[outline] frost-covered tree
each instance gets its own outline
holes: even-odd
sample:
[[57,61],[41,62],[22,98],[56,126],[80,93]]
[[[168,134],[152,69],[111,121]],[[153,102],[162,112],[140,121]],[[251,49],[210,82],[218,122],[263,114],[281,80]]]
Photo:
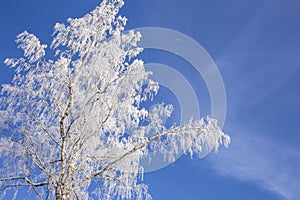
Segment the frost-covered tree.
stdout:
[[[216,120],[208,118],[197,120],[191,120],[180,126],[165,127],[163,119],[171,114],[173,106],[162,104],[149,111],[141,106],[142,102],[150,100],[158,91],[158,83],[148,78],[150,73],[145,70],[142,61],[134,58],[143,50],[136,45],[142,35],[131,31],[123,33],[126,18],[118,15],[118,11],[123,4],[123,0],[104,0],[95,10],[81,18],[68,20],[67,24],[55,24],[53,40],[49,50],[56,52],[52,60],[46,59],[45,52],[47,45],[41,44],[36,36],[25,31],[17,36],[18,47],[24,51],[24,58],[6,58],[5,63],[15,69],[15,76],[10,84],[3,85],[0,102],[0,187],[2,198],[14,191],[24,188],[36,195],[37,199],[55,199],[59,200],[80,199],[151,199],[146,185],[142,183],[143,168],[140,163],[141,159],[150,156],[150,151],[158,151],[169,161],[173,161],[178,153],[200,154],[203,147],[217,150],[220,144],[227,146],[230,140],[218,127]],[[147,126],[141,126],[141,120],[147,120]]]

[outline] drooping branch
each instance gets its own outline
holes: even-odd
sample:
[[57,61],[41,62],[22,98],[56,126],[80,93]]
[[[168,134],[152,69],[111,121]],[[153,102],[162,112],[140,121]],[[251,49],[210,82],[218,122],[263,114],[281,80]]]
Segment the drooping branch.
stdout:
[[0,182],[6,182],[16,181],[20,180],[25,182],[21,183],[23,182],[10,183],[6,184],[4,183],[4,185],[0,190],[4,190],[11,187],[31,187],[39,198],[40,199],[42,200],[43,199],[41,195],[38,191],[37,188],[49,185],[49,182],[40,182],[36,183],[32,181],[27,177],[12,177],[8,178],[0,179]]
[[[80,186],[84,184],[86,182],[102,174],[106,171],[110,169],[111,167],[125,158],[130,155],[146,147],[152,142],[156,141],[167,135],[175,134],[179,134],[184,133],[190,131],[198,131],[199,133],[202,132],[202,134],[205,130],[205,128],[203,127],[193,127],[189,128],[175,127],[175,128],[165,131],[159,134],[153,136],[149,138],[142,144],[138,146],[136,146],[129,151],[125,153],[116,159],[107,164],[100,170],[88,176],[84,179],[80,181],[77,185]],[[229,142],[230,141],[225,141],[225,146],[227,146]],[[227,138],[225,138],[225,140],[229,139]]]
[[32,182],[29,178],[24,176],[25,177],[12,177],[0,179],[0,182],[6,182],[22,180],[25,182],[23,183],[10,183],[3,186],[5,187],[0,189],[4,189],[10,187],[23,186],[40,187],[50,184],[47,182],[42,182],[36,183]]

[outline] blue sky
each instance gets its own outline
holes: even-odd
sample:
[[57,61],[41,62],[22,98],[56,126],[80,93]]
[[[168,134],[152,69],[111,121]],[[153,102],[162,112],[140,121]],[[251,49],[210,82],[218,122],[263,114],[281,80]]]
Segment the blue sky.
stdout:
[[[225,1],[219,0],[204,1],[200,0],[128,0],[120,12],[128,18],[128,29],[151,26],[170,28],[183,33],[191,37],[204,47],[218,66],[225,85],[227,97],[227,114],[224,131],[232,137],[232,143],[227,151],[222,148],[218,154],[212,154],[202,159],[196,159],[191,160],[187,157],[182,157],[174,164],[164,169],[146,174],[145,181],[149,186],[153,199],[166,200],[170,199],[177,200],[185,199],[192,200],[207,199],[211,200],[224,199],[236,200],[243,199],[269,200],[299,199],[298,188],[300,188],[300,135],[299,117],[300,105],[300,78],[300,36],[300,0],[229,0]],[[14,42],[16,35],[25,30],[36,34],[43,43],[49,43],[55,22],[65,22],[68,17],[79,17],[93,9],[100,2],[95,0],[54,0],[50,1],[34,0],[12,0],[0,2],[0,83],[7,83],[12,76],[12,71],[4,67],[3,61],[6,57],[19,56],[20,52]],[[181,60],[163,52],[149,52],[144,55],[146,62],[159,62],[176,67],[180,66],[181,72],[187,76],[193,76],[189,66]],[[200,108],[203,114],[209,113],[209,98],[202,79],[190,77],[191,83],[199,98]]]

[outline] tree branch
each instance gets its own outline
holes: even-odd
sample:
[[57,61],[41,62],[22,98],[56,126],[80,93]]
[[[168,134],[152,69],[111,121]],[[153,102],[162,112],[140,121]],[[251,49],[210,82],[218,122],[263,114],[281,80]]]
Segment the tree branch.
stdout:
[[[115,164],[123,159],[129,155],[145,147],[150,143],[161,138],[162,137],[168,134],[177,133],[178,133],[190,130],[190,129],[177,130],[180,129],[177,127],[175,128],[170,130],[156,135],[149,138],[148,139],[145,143],[139,146],[133,148],[129,151],[113,161],[106,165],[100,170],[94,173],[82,180],[76,185],[79,186],[80,186],[84,184],[85,182],[90,180],[108,170]],[[198,128],[193,128],[193,130],[196,129]],[[197,129],[201,129],[203,128],[199,128]]]

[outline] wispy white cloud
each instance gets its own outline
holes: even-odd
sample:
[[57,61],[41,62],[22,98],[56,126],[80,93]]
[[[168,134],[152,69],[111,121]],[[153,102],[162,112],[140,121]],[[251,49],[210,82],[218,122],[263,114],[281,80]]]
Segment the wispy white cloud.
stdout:
[[[288,20],[293,20],[292,13],[286,14],[281,10],[290,10],[296,13],[295,9],[287,9],[294,4],[290,2],[284,4],[280,1],[265,1],[244,25],[240,32],[222,53],[217,57],[216,62],[222,72],[226,88],[228,99],[228,121],[226,125],[231,122],[231,130],[226,130],[232,138],[232,142],[228,150],[219,152],[218,156],[210,156],[213,168],[220,174],[251,183],[257,184],[266,189],[274,192],[280,195],[285,199],[294,200],[300,199],[300,148],[287,145],[292,143],[288,137],[285,141],[279,141],[272,138],[274,134],[284,134],[285,131],[290,131],[295,132],[295,126],[288,127],[287,130],[282,126],[275,124],[278,120],[272,122],[258,121],[264,117],[254,115],[260,112],[246,112],[260,109],[274,102],[269,101],[275,101],[277,105],[283,105],[290,106],[288,101],[278,101],[277,93],[299,70],[299,64],[297,55],[298,43],[291,43],[291,38],[295,41],[299,41],[292,37],[291,31],[293,27],[288,27],[285,22],[291,22]],[[256,128],[242,127],[238,127],[237,125],[242,117],[245,119],[253,119],[250,126],[256,125]],[[275,111],[271,113],[265,110],[265,117],[271,117],[275,113],[280,117],[281,113]],[[278,29],[279,25],[291,29],[289,30]],[[274,132],[275,127],[279,129]],[[267,126],[271,127],[267,130]]]
[[300,198],[299,190],[300,186],[300,174],[299,170],[300,164],[299,157],[300,159],[300,150],[289,146],[284,146],[273,142],[271,138],[264,138],[260,136],[251,134],[240,134],[233,137],[233,140],[229,150],[220,152],[221,155],[216,156],[211,159],[214,169],[219,173],[223,175],[232,177],[244,181],[251,182],[258,184],[264,188],[277,193],[283,197],[290,200],[295,200]]

